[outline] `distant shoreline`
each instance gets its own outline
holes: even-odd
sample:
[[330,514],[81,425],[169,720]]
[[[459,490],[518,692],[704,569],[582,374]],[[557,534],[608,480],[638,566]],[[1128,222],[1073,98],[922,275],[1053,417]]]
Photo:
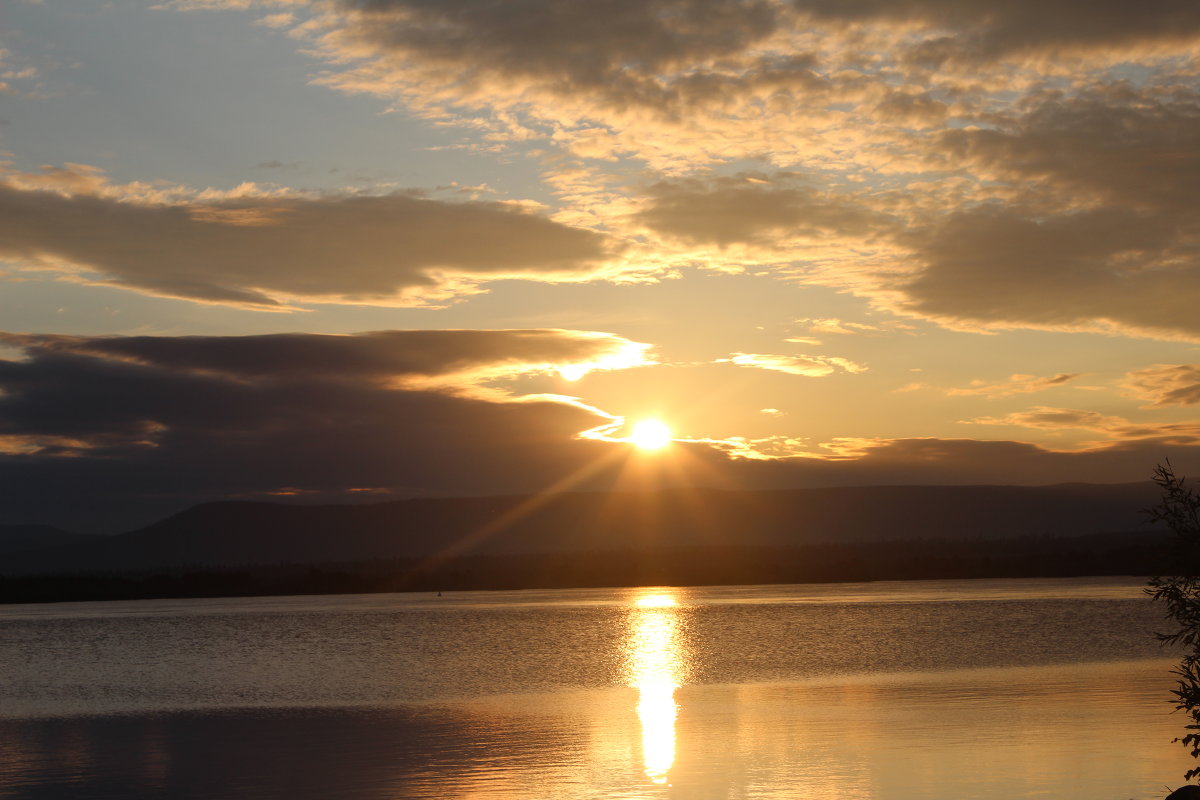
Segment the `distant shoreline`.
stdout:
[[118,600],[492,590],[555,589],[663,585],[686,586],[864,582],[890,580],[1144,576],[1168,570],[1168,536],[1141,532],[1070,537],[1031,537],[972,541],[936,539],[814,544],[795,547],[710,547],[655,549],[624,552],[382,559],[314,564],[269,564],[229,567],[211,565],[135,571],[75,571],[52,574],[0,577],[0,604]]

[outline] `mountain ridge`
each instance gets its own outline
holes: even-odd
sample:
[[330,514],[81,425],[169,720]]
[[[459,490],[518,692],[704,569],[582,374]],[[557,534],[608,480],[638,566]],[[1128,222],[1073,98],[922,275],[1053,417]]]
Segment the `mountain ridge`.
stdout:
[[756,490],[681,488],[634,492],[591,492],[446,498],[414,498],[365,504],[303,504],[248,500],[222,500],[195,506],[133,531],[0,556],[0,576],[79,572],[121,572],[198,567],[230,568],[254,564],[315,564],[393,558],[451,558],[463,556],[582,555],[593,553],[682,549],[793,548],[824,543],[864,543],[911,539],[996,540],[1030,537],[1066,537],[1150,529],[1141,510],[1157,502],[1157,487],[1148,482],[1116,484],[929,486],[905,485]]

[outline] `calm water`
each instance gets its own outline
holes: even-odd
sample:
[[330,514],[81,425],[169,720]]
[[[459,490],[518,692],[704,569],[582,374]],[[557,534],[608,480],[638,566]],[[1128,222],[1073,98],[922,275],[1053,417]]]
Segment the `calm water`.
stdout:
[[517,800],[596,798],[787,798],[871,800],[1061,798],[1161,798],[1190,765],[1184,748],[1172,743],[1185,722],[1169,704],[1171,660],[1150,635],[1162,620],[1134,580],[888,582],[850,585],[543,591],[91,603],[0,607],[0,798],[347,798]]

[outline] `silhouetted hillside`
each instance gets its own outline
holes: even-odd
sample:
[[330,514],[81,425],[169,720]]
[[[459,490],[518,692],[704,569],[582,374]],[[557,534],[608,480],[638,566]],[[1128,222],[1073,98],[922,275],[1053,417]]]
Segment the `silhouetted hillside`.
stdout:
[[78,572],[123,572],[194,567],[235,567],[276,564],[321,564],[389,559],[512,558],[661,552],[785,551],[827,543],[846,544],[904,540],[989,541],[1024,538],[1059,538],[1132,531],[1146,527],[1140,510],[1156,503],[1157,491],[1150,482],[1114,485],[1073,484],[1045,487],[987,486],[901,486],[759,491],[677,489],[643,493],[565,494],[548,497],[491,497],[409,500],[368,505],[314,506],[248,502],[224,502],[201,505],[134,532],[0,558],[0,575]]

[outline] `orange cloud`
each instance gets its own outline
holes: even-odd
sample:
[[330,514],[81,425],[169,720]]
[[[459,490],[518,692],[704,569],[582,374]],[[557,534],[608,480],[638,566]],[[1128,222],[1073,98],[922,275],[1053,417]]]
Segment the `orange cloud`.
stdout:
[[982,380],[974,380],[968,386],[948,389],[946,393],[952,396],[961,396],[980,395],[992,398],[1003,397],[1018,394],[1036,392],[1065,384],[1079,376],[1079,374],[1060,373],[1053,376],[1045,377],[1023,374],[1013,374],[1008,381],[997,383],[988,383]]
[[1200,421],[1135,423],[1120,417],[1087,410],[1046,407],[1042,406],[1026,411],[1013,413],[998,417],[982,417],[965,421],[970,423],[989,425],[1008,425],[1053,431],[1064,430],[1084,430],[1102,433],[1115,439],[1129,439],[1166,440],[1175,444],[1200,445]]
[[1136,397],[1149,400],[1151,406],[1186,405],[1194,405],[1200,403],[1200,365],[1190,364],[1171,365],[1159,364],[1144,369],[1131,372],[1126,375],[1121,385]]
[[864,372],[868,367],[843,358],[822,356],[796,356],[742,353],[735,353],[729,358],[721,361],[743,366],[782,372],[808,377],[824,377],[840,371],[851,373]]

